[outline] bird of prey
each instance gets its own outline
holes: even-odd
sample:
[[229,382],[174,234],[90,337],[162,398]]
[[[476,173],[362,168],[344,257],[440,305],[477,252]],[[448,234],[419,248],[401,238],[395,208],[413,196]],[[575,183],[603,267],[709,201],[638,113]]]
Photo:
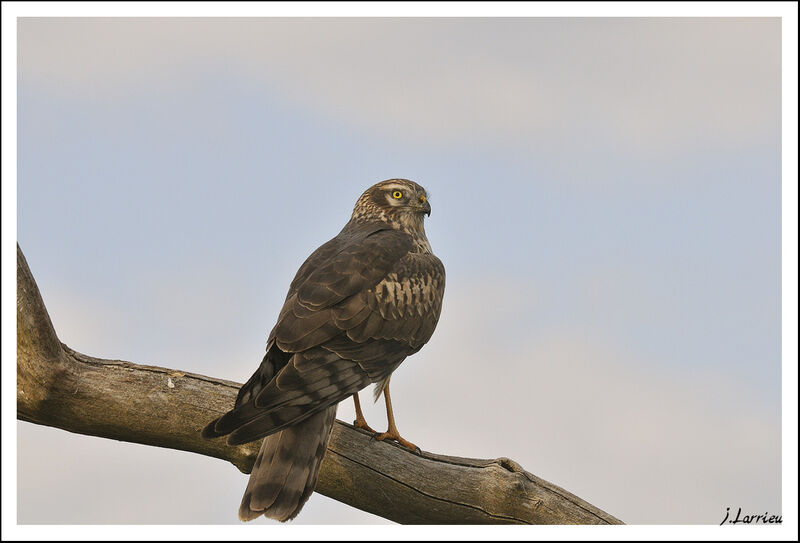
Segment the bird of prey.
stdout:
[[266,437],[256,458],[239,511],[240,520],[248,521],[262,515],[282,521],[293,519],[313,492],[333,424],[338,403],[352,395],[356,406],[356,426],[370,430],[359,407],[358,391],[375,382],[375,399],[384,394],[389,430],[376,436],[379,440],[392,439],[407,447],[417,448],[399,435],[394,418],[389,390],[390,375],[406,357],[419,351],[432,336],[440,315],[445,284],[445,267],[433,253],[424,229],[424,218],[432,212],[425,189],[411,180],[389,178],[367,189],[356,202],[351,218],[338,235],[315,250],[298,269],[267,344],[266,353],[258,369],[240,389],[233,409],[204,427],[202,435],[208,439],[227,435],[227,444],[237,445]]

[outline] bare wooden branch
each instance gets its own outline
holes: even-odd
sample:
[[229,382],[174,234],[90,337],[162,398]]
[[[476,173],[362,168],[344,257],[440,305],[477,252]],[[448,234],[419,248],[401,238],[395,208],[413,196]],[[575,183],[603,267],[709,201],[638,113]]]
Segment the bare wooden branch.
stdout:
[[[240,384],[177,370],[95,358],[77,352],[62,344],[58,339],[28,265],[18,245],[17,356],[18,419],[83,434],[194,452],[230,461],[246,474],[250,471],[260,442],[232,447],[219,440],[203,440],[199,433],[205,424],[232,407]],[[622,524],[619,520],[557,486],[532,475],[510,459],[479,460],[426,453],[416,454],[394,444],[376,441],[369,434],[337,421],[321,470],[317,491],[341,502],[403,524]],[[233,516],[237,504],[231,504]]]

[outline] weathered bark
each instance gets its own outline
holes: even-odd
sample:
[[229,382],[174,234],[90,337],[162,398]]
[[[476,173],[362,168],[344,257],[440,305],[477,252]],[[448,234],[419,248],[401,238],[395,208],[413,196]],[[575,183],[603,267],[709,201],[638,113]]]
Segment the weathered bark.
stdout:
[[[260,442],[232,447],[220,440],[205,440],[199,435],[204,424],[231,408],[241,384],[185,372],[115,360],[105,360],[83,355],[60,343],[26,261],[18,245],[17,299],[17,385],[18,419],[79,433],[194,452],[230,461],[246,474],[250,471]],[[527,472],[510,459],[481,460],[412,452],[394,444],[375,441],[370,435],[337,420],[321,470],[317,491],[341,502],[403,524],[622,524],[619,520],[566,491]],[[233,515],[237,504],[231,504]]]

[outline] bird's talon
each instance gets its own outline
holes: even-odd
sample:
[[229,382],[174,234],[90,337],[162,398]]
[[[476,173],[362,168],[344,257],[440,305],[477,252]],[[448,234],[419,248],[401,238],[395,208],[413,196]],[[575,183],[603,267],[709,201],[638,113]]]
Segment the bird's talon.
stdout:
[[375,436],[376,440],[382,441],[389,440],[394,441],[404,447],[412,450],[416,452],[421,452],[420,448],[414,444],[406,440],[397,434],[395,433],[385,432]]
[[362,420],[356,419],[353,423],[354,428],[365,430],[370,433],[372,434],[376,434],[377,432],[368,425],[365,420]]

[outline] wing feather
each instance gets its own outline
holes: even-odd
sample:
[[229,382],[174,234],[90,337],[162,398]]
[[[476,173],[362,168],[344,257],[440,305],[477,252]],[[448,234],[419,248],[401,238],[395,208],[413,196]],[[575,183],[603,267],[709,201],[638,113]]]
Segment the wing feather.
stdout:
[[235,408],[210,424],[203,433],[210,436],[229,435],[228,443],[242,443],[270,435],[325,409],[373,382],[383,382],[408,355],[419,350],[432,335],[440,314],[444,287],[444,267],[433,254],[412,253],[413,244],[409,235],[395,230],[372,229],[337,237],[315,251],[298,271],[268,342],[268,351],[259,369],[241,389]]

